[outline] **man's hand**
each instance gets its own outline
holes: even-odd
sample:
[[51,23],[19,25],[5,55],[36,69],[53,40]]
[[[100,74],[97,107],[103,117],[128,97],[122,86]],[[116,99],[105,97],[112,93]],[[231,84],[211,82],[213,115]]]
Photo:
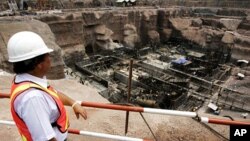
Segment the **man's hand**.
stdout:
[[87,117],[87,113],[85,109],[78,103],[76,104],[72,107],[74,111],[77,118],[78,119],[79,119],[79,115],[81,115],[86,121]]
[[68,106],[72,106],[73,109],[77,118],[78,119],[79,119],[79,115],[81,115],[86,121],[87,117],[87,113],[85,109],[79,104],[79,101],[75,101],[66,95],[60,92],[58,92],[58,95],[60,99],[63,103],[64,105]]

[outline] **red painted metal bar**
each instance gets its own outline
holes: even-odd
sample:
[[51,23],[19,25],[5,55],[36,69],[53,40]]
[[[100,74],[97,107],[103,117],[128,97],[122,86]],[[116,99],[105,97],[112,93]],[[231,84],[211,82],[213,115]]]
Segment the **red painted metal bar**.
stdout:
[[108,104],[101,103],[91,102],[84,102],[86,101],[80,103],[82,104],[80,105],[88,107],[102,108],[106,109],[119,110],[127,111],[140,112],[144,112],[144,108],[140,107],[124,106],[120,105]]
[[239,121],[227,120],[223,119],[213,118],[201,117],[201,120],[199,121],[206,123],[218,124],[225,125],[250,125],[250,122]]
[[78,134],[79,135],[80,134],[80,130],[72,129],[68,129],[68,132],[72,134]]
[[[145,108],[139,107],[125,106],[110,104],[99,103],[93,102],[81,102],[80,100],[79,104],[80,102],[82,106],[98,108],[110,109],[115,110],[131,111],[136,112],[141,112],[157,114],[170,115],[180,116],[191,117],[193,118],[198,116],[195,112],[191,112],[172,110],[157,109],[149,108]],[[200,120],[200,122],[217,124],[226,125],[250,125],[250,122],[246,121],[234,121],[222,119],[215,118],[201,117]],[[9,95],[7,94],[0,94],[0,98],[9,98]]]
[[[172,110],[170,110],[155,109],[147,108],[136,107],[126,106],[116,105],[110,104],[106,104],[90,102],[82,102],[81,105],[83,106],[90,107],[103,108],[108,109],[119,110],[139,112],[155,113],[158,114],[176,115],[191,117],[194,117],[195,113],[194,115],[193,112],[178,111]],[[234,121],[222,119],[215,118],[201,117],[201,122],[217,124],[226,125],[250,125],[250,122],[240,121]]]
[[151,140],[136,138],[134,138],[125,136],[113,135],[101,133],[94,132],[84,131],[73,129],[69,129],[68,132],[72,134],[82,135],[89,136],[97,137],[102,138],[110,139],[114,140],[118,140],[125,141],[123,140],[130,141],[153,141]]
[[[130,61],[129,68],[129,72],[128,87],[128,92],[127,99],[127,103],[130,103],[131,89],[132,75],[133,62],[132,58]],[[129,115],[129,111],[126,111],[126,115],[125,126],[125,136],[127,133],[128,129]]]
[[[103,138],[116,140],[118,141],[118,140],[122,141],[126,140],[127,141],[153,141],[151,140],[142,139],[138,138],[134,138],[125,136],[114,135],[101,133],[93,132],[86,131],[74,129],[68,129],[68,132],[71,134],[82,135],[86,136],[90,136],[99,138]],[[0,124],[11,125],[15,126],[16,124],[12,121],[0,120]]]
[[10,95],[8,94],[0,93],[0,98],[10,98]]
[[[144,112],[144,108],[140,107],[123,106],[120,105],[108,104],[101,103],[91,102],[78,102],[83,106],[89,107],[102,108],[116,110],[130,111],[139,112]],[[0,93],[0,98],[10,98],[10,96],[11,95],[7,94]]]

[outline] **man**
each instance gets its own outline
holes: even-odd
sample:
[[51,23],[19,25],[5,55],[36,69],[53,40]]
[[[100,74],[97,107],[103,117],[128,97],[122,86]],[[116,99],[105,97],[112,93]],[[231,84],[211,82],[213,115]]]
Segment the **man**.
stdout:
[[35,33],[27,31],[23,31],[15,34],[11,37],[7,45],[9,58],[9,62],[13,63],[13,71],[17,74],[14,79],[11,90],[11,110],[12,116],[16,124],[21,135],[23,141],[65,141],[67,137],[67,130],[69,126],[68,117],[65,109],[63,105],[72,106],[72,107],[78,119],[80,114],[84,119],[87,119],[87,114],[85,110],[81,106],[81,105],[62,93],[56,91],[48,84],[46,79],[46,75],[51,66],[50,61],[49,53],[54,50],[48,48],[41,37]]

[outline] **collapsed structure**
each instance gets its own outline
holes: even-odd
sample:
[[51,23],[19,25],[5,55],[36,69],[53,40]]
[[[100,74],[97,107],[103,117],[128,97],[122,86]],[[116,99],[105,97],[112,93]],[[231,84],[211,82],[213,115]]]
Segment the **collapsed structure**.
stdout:
[[[133,50],[122,47],[113,52],[112,51],[112,56],[105,56],[99,55],[91,57],[81,62],[76,62],[76,69],[86,75],[93,81],[89,82],[98,87],[101,95],[115,103],[122,103],[126,102],[127,94],[128,70],[128,62],[125,58],[131,58],[131,56],[138,56],[134,59],[137,60],[133,67],[132,94],[131,101],[136,104],[143,106],[162,108],[170,109],[191,110],[195,111],[205,103],[206,99],[211,99],[217,92],[219,96],[216,100],[216,104],[234,107],[244,111],[250,111],[249,106],[245,101],[237,100],[233,103],[228,99],[228,95],[226,95],[225,91],[233,91],[220,85],[223,81],[227,80],[232,68],[226,65],[220,65],[220,62],[226,62],[231,58],[228,58],[229,51],[225,54],[214,54],[213,56],[209,56],[203,53],[192,51],[190,49],[184,48],[169,47],[165,46],[165,48],[160,48],[153,52],[148,47],[137,50]],[[96,84],[97,81],[100,85]]]

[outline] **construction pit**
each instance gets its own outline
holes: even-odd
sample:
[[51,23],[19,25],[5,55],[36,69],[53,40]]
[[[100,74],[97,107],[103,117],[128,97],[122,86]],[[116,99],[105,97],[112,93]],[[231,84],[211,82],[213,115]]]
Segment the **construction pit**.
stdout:
[[[193,112],[199,116],[193,118],[171,115],[130,112],[128,124],[128,133],[124,135],[126,112],[113,110],[86,107],[88,114],[88,120],[77,120],[71,108],[67,107],[70,117],[71,128],[114,135],[148,139],[160,141],[171,140],[175,141],[186,140],[209,140],[214,141],[229,140],[229,126],[225,125],[206,123],[201,123],[199,117],[203,116],[225,120],[232,120],[250,123],[249,113],[250,109],[250,76],[249,58],[250,48],[250,13],[249,9],[250,5],[248,1],[230,3],[231,1],[223,0],[218,5],[217,0],[211,0],[211,3],[197,3],[188,0],[181,4],[177,1],[160,1],[155,2],[141,1],[134,5],[121,6],[111,1],[77,1],[72,2],[67,0],[55,1],[37,8],[36,1],[26,0],[27,9],[15,10],[15,2],[9,4],[11,12],[5,2],[1,2],[0,21],[0,93],[9,93],[13,77],[12,66],[8,61],[7,48],[8,39],[16,32],[26,30],[35,32],[42,36],[48,46],[55,50],[51,55],[52,67],[47,77],[53,86],[76,100],[103,103],[109,103],[126,106],[135,106],[156,109]],[[3,124],[0,133],[4,140],[20,140],[17,127]],[[9,99],[0,99],[0,120],[12,120],[9,108]],[[87,141],[91,140],[100,141],[112,140],[95,137],[69,134],[68,141]]]

